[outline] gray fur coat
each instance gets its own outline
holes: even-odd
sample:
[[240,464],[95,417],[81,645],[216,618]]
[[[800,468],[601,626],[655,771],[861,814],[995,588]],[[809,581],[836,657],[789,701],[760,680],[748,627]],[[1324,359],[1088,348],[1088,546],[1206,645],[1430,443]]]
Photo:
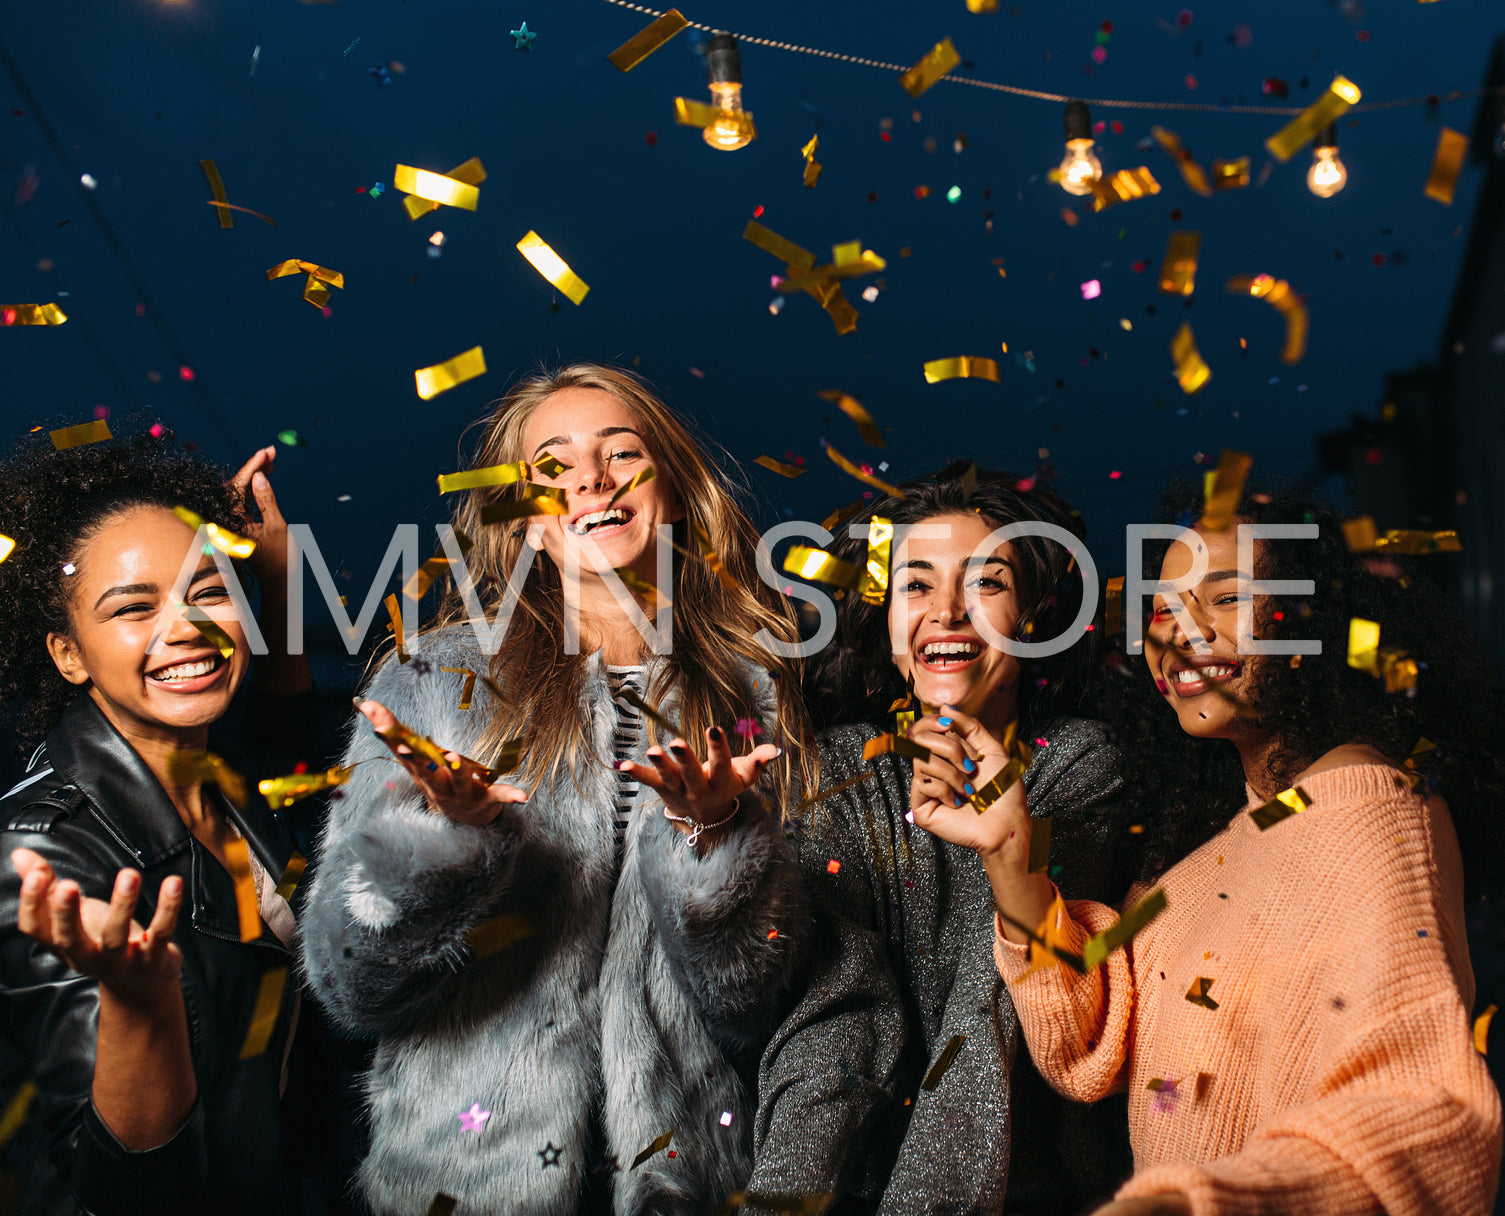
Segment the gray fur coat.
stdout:
[[[631,823],[616,884],[611,743],[615,713],[599,658],[589,668],[581,710],[588,716],[596,757],[484,827],[461,826],[433,813],[366,723],[358,719],[343,762],[360,764],[333,804],[300,928],[307,979],[338,1024],[380,1041],[366,1087],[374,1138],[360,1175],[364,1192],[378,1216],[423,1216],[437,1191],[457,1197],[464,1212],[574,1216],[590,1171],[607,1157],[614,1216],[701,1216],[748,1177],[754,1104],[734,1061],[757,1057],[794,983],[811,925],[796,866],[773,815],[745,802],[731,835],[706,856],[688,848],[649,796]],[[474,754],[490,698],[480,689],[473,710],[458,710],[460,679],[439,667],[487,668],[470,629],[439,630],[413,642],[409,664],[388,660],[365,691],[411,727],[464,754]],[[495,952],[477,958],[465,935],[508,911],[526,913],[538,931]],[[764,723],[773,721],[774,689],[765,672],[748,669],[748,697]],[[460,1115],[476,1104],[492,1113],[478,1132],[463,1130]],[[671,1129],[673,1142],[633,1170],[634,1157]]]

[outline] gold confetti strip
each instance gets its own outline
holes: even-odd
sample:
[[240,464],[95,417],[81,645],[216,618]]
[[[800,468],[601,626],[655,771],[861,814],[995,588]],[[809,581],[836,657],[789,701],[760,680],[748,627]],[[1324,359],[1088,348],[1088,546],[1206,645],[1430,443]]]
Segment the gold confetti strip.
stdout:
[[620,696],[660,727],[669,733],[671,738],[683,737],[683,733],[677,725],[659,712],[657,708],[650,705],[628,686],[624,686]]
[[1131,908],[1124,912],[1117,923],[1103,932],[1094,935],[1084,944],[1083,965],[1090,970],[1102,962],[1116,949],[1124,945],[1153,920],[1169,905],[1164,891],[1156,887]]
[[923,1091],[930,1092],[936,1089],[947,1071],[966,1042],[966,1035],[956,1033],[949,1041],[923,1080],[920,1087]]
[[893,523],[888,519],[875,515],[869,519],[869,529],[866,566],[858,587],[858,591],[864,602],[882,606],[888,593]]
[[1362,618],[1351,618],[1347,657],[1348,666],[1364,671],[1384,681],[1388,693],[1414,690],[1419,677],[1419,663],[1402,649],[1379,647],[1381,628],[1379,623]]
[[[450,175],[431,172],[400,163],[393,168],[393,187],[402,192],[430,202],[472,211],[477,210],[479,195],[478,184]],[[480,166],[478,158],[466,163]],[[484,169],[479,180],[484,180]]]
[[855,331],[858,317],[855,308],[845,296],[840,283],[834,280],[814,282],[805,285],[804,290],[816,300],[831,318],[838,334],[842,335]]
[[676,9],[670,9],[609,54],[608,59],[616,67],[626,74],[688,26],[688,20]]
[[1334,122],[1362,98],[1360,89],[1341,75],[1337,75],[1323,94],[1310,106],[1279,131],[1265,141],[1265,147],[1278,161],[1285,162],[1320,133],[1323,128]]
[[[448,572],[451,564],[448,556],[442,552],[426,560],[414,573],[403,588],[402,593],[406,598],[420,601],[434,583]],[[473,543],[465,533],[455,530],[454,537],[461,559],[467,556],[473,547]]]
[[[290,901],[306,870],[307,861],[301,853],[294,850],[281,875],[275,888],[275,894],[285,901]],[[349,769],[344,770],[328,770],[332,773],[342,771],[348,776]]]
[[649,1146],[637,1154],[630,1168],[634,1170],[654,1155],[667,1148],[672,1141],[674,1133],[672,1129],[657,1137]]
[[305,301],[319,309],[324,308],[330,297],[330,287],[341,289],[346,285],[343,274],[315,263],[299,259],[288,259],[267,270],[266,277],[268,281],[300,273],[308,275],[303,296]]
[[1281,313],[1286,327],[1285,340],[1280,357],[1284,363],[1295,364],[1303,358],[1306,352],[1309,328],[1309,314],[1305,305],[1286,280],[1277,280],[1266,274],[1251,276],[1234,276],[1228,280],[1227,289],[1231,294],[1247,294],[1254,298],[1263,299]]
[[16,547],[15,539],[0,533],[0,562],[4,562],[9,557]]
[[1043,816],[1032,821],[1031,843],[1028,864],[1028,873],[1047,873],[1049,869],[1049,849],[1051,836],[1052,816]]
[[985,379],[997,383],[1002,382],[998,362],[992,358],[976,356],[955,356],[926,362],[922,367],[927,384],[957,378],[972,378]]
[[416,392],[422,400],[428,400],[464,382],[484,374],[487,370],[482,347],[476,346],[442,363],[414,370]]
[[860,239],[833,245],[833,262],[814,267],[807,273],[793,273],[778,285],[778,291],[787,294],[800,290],[810,291],[811,286],[831,281],[857,278],[886,269],[887,261],[872,250],[863,248]]
[[239,535],[212,522],[207,521],[189,509],[180,505],[173,508],[173,514],[196,532],[201,528],[205,529],[208,542],[212,547],[233,558],[242,559],[250,557],[256,550],[257,542]]
[[572,466],[566,466],[549,452],[545,451],[533,462],[533,467],[544,476],[554,478],[567,471]]
[[110,439],[112,437],[107,421],[99,418],[93,421],[55,430],[49,432],[55,450],[64,450]]
[[1134,169],[1121,170],[1092,184],[1093,209],[1096,213],[1118,204],[1157,194],[1162,189],[1147,166],[1141,166]]
[[[1498,1010],[1496,1005],[1490,1004],[1476,1019],[1473,1024],[1472,1035],[1475,1048],[1482,1055],[1487,1055],[1487,1043],[1490,1026],[1494,1015]],[[0,1143],[4,1143],[3,1126],[0,1126]]]
[[304,772],[263,779],[258,784],[258,790],[274,808],[284,808],[312,794],[347,783],[352,768],[333,767],[323,771]]
[[229,213],[228,195],[220,172],[214,159],[205,159],[198,162],[200,168],[212,193],[214,202],[217,206],[219,225],[221,229],[233,228],[233,218]]
[[0,326],[37,326],[60,325],[66,322],[68,318],[56,303],[25,303],[0,305]]
[[466,940],[477,958],[485,957],[537,932],[537,924],[524,913],[505,913],[481,923],[465,933]]
[[531,230],[517,244],[517,248],[542,276],[563,295],[578,307],[591,289],[551,247],[535,231]]
[[1250,160],[1247,156],[1230,160],[1216,159],[1211,163],[1211,180],[1214,190],[1220,192],[1226,190],[1247,188],[1250,183]]
[[823,166],[816,160],[814,155],[818,145],[818,133],[805,144],[801,150],[804,161],[803,184],[805,188],[814,188],[818,181]]
[[994,13],[999,10],[1000,0],[966,0],[966,6],[969,12],[976,14],[985,14]]
[[1171,341],[1171,353],[1175,363],[1178,382],[1183,392],[1190,396],[1200,392],[1212,378],[1212,372],[1198,350],[1193,332],[1189,323],[1184,322]]
[[656,477],[654,466],[648,466],[641,470],[617,490],[608,502],[608,508],[612,507],[628,493]]
[[1444,205],[1452,205],[1456,186],[1468,147],[1468,137],[1453,129],[1445,127],[1440,132],[1431,168],[1424,192],[1427,197]]
[[1366,516],[1344,522],[1342,526],[1346,542],[1351,552],[1357,553],[1368,552],[1374,550],[1378,539],[1375,525],[1372,517]]
[[568,491],[563,487],[550,486],[531,481],[524,482],[523,491],[524,499],[541,498],[550,498],[561,504],[567,504],[568,498]]
[[906,497],[905,492],[897,486],[865,471],[859,466],[844,456],[827,442],[825,448],[826,455],[839,468],[860,481],[895,497],[902,498]]
[[784,571],[808,581],[817,581],[849,590],[855,587],[863,576],[863,570],[854,564],[847,562],[824,550],[802,545],[793,545],[787,553],[783,565]]
[[1218,467],[1208,472],[1204,480],[1204,510],[1197,527],[1215,531],[1225,530],[1234,524],[1239,503],[1243,496],[1245,483],[1254,459],[1247,454],[1225,449],[1220,455]]
[[216,785],[235,807],[242,810],[246,803],[247,792],[244,778],[215,754],[201,748],[174,750],[167,755],[168,776],[176,783],[183,785],[207,783]]
[[1197,977],[1194,981],[1186,994],[1185,999],[1189,1002],[1211,1010],[1219,1009],[1219,1003],[1211,998],[1208,993],[1215,980],[1204,977]]
[[1452,530],[1434,531],[1390,530],[1375,540],[1375,548],[1382,551],[1411,556],[1450,552],[1462,552],[1462,547],[1457,532]]
[[718,128],[718,134],[729,134],[739,132],[752,140],[758,137],[753,115],[749,112],[729,110],[684,97],[675,97],[674,102],[676,124],[702,129],[715,124]]
[[797,814],[826,799],[875,777],[877,772],[870,770],[858,776],[824,789],[800,802],[794,809]]
[[419,735],[408,726],[400,721],[395,721],[392,725],[374,732],[389,743],[405,746],[416,755],[420,755],[432,763],[456,771],[461,767],[462,761],[451,762],[446,758],[444,750],[430,738]]
[[932,87],[961,62],[961,57],[948,36],[933,47],[901,77],[900,83],[911,98],[917,98]]
[[727,570],[712,544],[709,534],[701,525],[692,521],[690,526],[696,540],[700,553],[720,583],[729,591],[735,592],[739,590],[738,585]]
[[[479,157],[474,157],[441,176],[457,181],[464,186],[477,187],[486,180],[487,175]],[[415,221],[424,215],[438,210],[440,202],[408,192],[403,199],[404,207],[411,221]],[[403,189],[400,183],[394,183],[399,190]],[[474,210],[473,206],[468,209]]]
[[1160,268],[1159,289],[1162,293],[1190,297],[1194,292],[1202,236],[1200,232],[1173,231],[1169,236],[1166,252]]
[[184,619],[217,649],[223,659],[228,660],[236,649],[234,641],[216,620],[196,606],[186,604],[178,600],[174,600],[175,605]]
[[529,476],[529,465],[525,460],[511,463],[438,475],[437,479],[439,494],[443,494],[457,491],[512,483],[527,480]]
[[808,272],[815,266],[815,254],[797,245],[755,221],[750,220],[743,231],[743,239],[793,268]]
[[1301,787],[1297,786],[1281,792],[1273,799],[1249,812],[1251,818],[1260,830],[1264,831],[1278,823],[1309,808],[1313,800]]
[[405,646],[405,633],[400,602],[396,593],[390,593],[383,601],[389,613],[388,630],[394,634],[397,651],[401,665],[409,662],[411,657]]
[[520,765],[525,744],[525,736],[518,736],[501,744],[493,760],[493,764],[488,771],[489,775],[485,784],[492,784],[500,774],[513,771]]
[[471,669],[463,667],[453,667],[441,666],[439,671],[455,674],[463,674],[466,678],[462,687],[458,710],[469,710],[472,706],[474,690],[478,673]]
[[643,578],[629,567],[614,568],[614,573],[621,579],[625,586],[637,596],[644,600],[649,613],[656,616],[661,607],[672,607],[672,600],[667,592],[662,592],[654,584]]
[[428,1210],[426,1216],[454,1216],[458,1205],[458,1199],[443,1192],[436,1192]]
[[978,788],[969,799],[976,813],[982,814],[1022,778],[1030,763],[1031,749],[1024,745],[1018,745],[1022,755],[1013,756],[994,777]]
[[1211,197],[1213,192],[1207,173],[1182,144],[1179,135],[1157,125],[1151,127],[1151,134],[1156,141],[1175,161],[1187,186],[1194,192],[1204,197]]
[[821,526],[827,530],[833,532],[841,526],[862,512],[868,505],[866,500],[861,498],[835,511],[821,522]]
[[242,1061],[260,1056],[267,1048],[279,1014],[288,973],[288,967],[279,967],[263,973],[248,1030],[238,1057]]
[[1105,630],[1109,638],[1116,636],[1123,627],[1123,596],[1125,576],[1117,576],[1107,580],[1105,587]]
[[243,838],[238,837],[226,842],[224,847],[226,866],[234,882],[241,942],[256,940],[263,934],[256,886],[252,873],[248,845]]
[[32,1104],[38,1093],[38,1086],[29,1080],[22,1083],[12,1096],[0,1118],[0,1149],[4,1148],[20,1129],[26,1119]]
[[226,210],[239,211],[260,219],[270,226],[278,226],[277,221],[263,213],[242,205],[218,202],[214,200],[207,200],[205,204]]
[[808,470],[803,467],[781,461],[766,455],[760,455],[754,459],[754,463],[785,478],[793,479],[805,474]]
[[927,761],[932,757],[930,750],[905,736],[883,733],[867,741],[864,746],[863,757],[866,762],[882,755],[891,753],[914,760]]
[[854,421],[864,442],[873,447],[882,448],[886,446],[884,440],[869,411],[855,397],[839,390],[823,390],[816,395],[833,403],[845,414]]
[[546,515],[568,515],[568,505],[551,496],[533,496],[519,500],[490,503],[481,510],[481,523],[486,524],[495,524],[528,517]]
[[1000,908],[996,909],[998,917],[1025,934],[1029,942],[1028,967],[1020,977],[1021,981],[1051,962],[1067,966],[1079,973],[1085,973],[1086,968],[1081,957],[1066,949],[1067,929],[1058,926],[1058,921],[1065,920],[1063,898],[1057,893],[1038,927],[1033,929],[1014,918]]

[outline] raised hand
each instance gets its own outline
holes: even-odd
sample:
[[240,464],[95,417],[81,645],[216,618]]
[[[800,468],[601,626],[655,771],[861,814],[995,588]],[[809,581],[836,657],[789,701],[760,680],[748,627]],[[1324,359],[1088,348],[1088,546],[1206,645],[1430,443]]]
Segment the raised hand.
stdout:
[[675,737],[666,749],[655,746],[647,750],[650,767],[624,760],[618,767],[655,792],[664,803],[664,814],[680,833],[713,842],[731,828],[725,821],[735,813],[735,799],[758,780],[767,765],[783,753],[780,747],[764,743],[744,756],[733,756],[724,729],[712,726],[706,730],[707,761],[698,761],[683,738]]
[[228,485],[239,501],[254,501],[261,515],[261,523],[248,523],[244,528],[244,536],[257,542],[257,550],[247,561],[264,590],[285,596],[287,585],[288,547],[288,526],[281,512],[269,480],[276,457],[275,445],[257,450],[232,478]]
[[[395,758],[408,772],[427,800],[430,810],[455,822],[471,826],[483,826],[495,820],[505,806],[527,802],[527,795],[523,790],[501,783],[485,784],[486,770],[455,752],[445,752],[446,759],[461,766],[453,770],[416,754],[404,744],[384,739]],[[387,730],[399,721],[381,702],[367,700],[359,703],[358,708],[377,731]]]

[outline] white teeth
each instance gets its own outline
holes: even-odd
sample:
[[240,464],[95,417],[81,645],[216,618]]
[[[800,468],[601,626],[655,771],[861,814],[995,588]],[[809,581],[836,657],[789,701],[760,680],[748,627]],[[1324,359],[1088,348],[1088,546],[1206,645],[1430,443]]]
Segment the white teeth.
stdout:
[[980,653],[981,648],[979,644],[970,642],[943,642],[927,644],[922,650],[922,654],[926,657],[935,657],[945,655],[963,655],[972,656]]
[[218,665],[218,659],[207,659],[196,662],[181,664],[151,673],[151,678],[159,682],[169,682],[182,681],[199,677],[211,673]]
[[607,524],[620,523],[625,523],[629,517],[626,512],[618,508],[589,513],[578,518],[572,526],[577,535],[584,535],[595,527]]
[[1221,665],[1194,669],[1184,669],[1177,672],[1175,676],[1176,682],[1183,684],[1198,682],[1205,678],[1221,678],[1233,675],[1235,670],[1234,666]]

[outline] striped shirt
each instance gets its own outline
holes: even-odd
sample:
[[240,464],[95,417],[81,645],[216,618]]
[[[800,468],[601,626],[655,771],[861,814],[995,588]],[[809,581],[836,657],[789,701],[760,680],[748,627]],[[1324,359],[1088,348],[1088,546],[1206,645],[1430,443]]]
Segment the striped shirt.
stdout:
[[[639,697],[643,696],[645,667],[607,665],[607,678],[616,713],[616,723],[613,735],[613,760],[618,762],[635,759],[641,731],[641,716],[638,710],[623,698],[623,691],[629,689]],[[631,817],[642,796],[642,785],[625,772],[616,771],[616,794],[613,813],[618,849],[622,848]]]

